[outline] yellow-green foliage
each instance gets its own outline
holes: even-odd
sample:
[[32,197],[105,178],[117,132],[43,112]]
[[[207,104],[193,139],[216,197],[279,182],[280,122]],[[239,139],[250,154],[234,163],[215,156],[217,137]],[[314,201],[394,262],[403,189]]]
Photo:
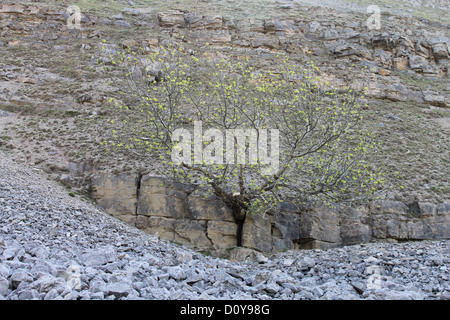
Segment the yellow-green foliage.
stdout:
[[[246,58],[211,58],[212,54],[190,53],[180,45],[166,46],[150,54],[142,55],[129,49],[112,58],[108,73],[123,75],[123,82],[115,84],[121,87],[123,99],[110,99],[120,116],[118,120],[110,120],[111,140],[102,142],[110,149],[123,148],[147,154],[166,168],[165,172],[182,182],[198,184],[199,193],[216,195],[228,205],[243,211],[263,214],[284,200],[297,204],[314,201],[329,203],[345,201],[351,202],[375,197],[388,184],[382,172],[371,164],[370,156],[377,148],[376,139],[372,133],[365,129],[360,102],[361,94],[349,88],[342,90],[327,89],[326,84],[322,84],[318,76],[319,71],[312,61],[304,69],[283,56],[277,57],[274,70],[256,70]],[[258,133],[266,129],[278,129],[280,134],[280,161],[278,171],[269,175],[262,173],[263,163],[244,164],[228,163],[184,163],[177,165],[172,162],[171,151],[174,145],[170,135],[176,128],[191,128],[194,121],[202,121],[204,129],[213,128],[221,130],[243,128],[255,129]],[[205,141],[204,147],[213,141]],[[247,155],[250,150],[247,141]]]

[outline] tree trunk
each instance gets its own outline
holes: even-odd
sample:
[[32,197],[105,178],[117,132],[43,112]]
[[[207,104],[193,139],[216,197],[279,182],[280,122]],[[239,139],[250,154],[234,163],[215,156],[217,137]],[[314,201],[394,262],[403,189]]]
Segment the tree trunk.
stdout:
[[238,247],[242,246],[243,225],[244,225],[248,207],[245,203],[243,198],[241,197],[230,196],[218,187],[213,185],[215,192],[216,196],[222,199],[222,200],[232,211],[235,222],[237,225],[236,238]]
[[237,224],[236,239],[237,243],[235,244],[239,247],[243,246],[242,245],[243,228],[245,221],[246,216],[246,212],[242,210],[240,210],[237,213],[233,211],[235,222]]

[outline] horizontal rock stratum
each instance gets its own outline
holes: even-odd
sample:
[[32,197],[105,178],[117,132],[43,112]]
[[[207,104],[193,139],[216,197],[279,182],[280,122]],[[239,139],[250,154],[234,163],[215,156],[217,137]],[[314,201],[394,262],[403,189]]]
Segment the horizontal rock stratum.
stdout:
[[[435,204],[418,202],[407,204],[396,201],[375,201],[368,205],[355,208],[343,207],[339,209],[313,208],[301,213],[291,204],[282,204],[279,211],[265,216],[249,215],[244,225],[243,246],[263,252],[270,252],[298,248],[326,248],[346,244],[352,244],[384,239],[400,240],[450,239],[450,203]],[[178,183],[174,183],[161,176],[131,174],[123,173],[118,175],[99,173],[92,180],[93,196],[108,213],[151,234],[158,234],[161,238],[185,244],[197,249],[219,254],[236,245],[236,226],[231,211],[217,198],[204,199],[192,193],[192,187]]]

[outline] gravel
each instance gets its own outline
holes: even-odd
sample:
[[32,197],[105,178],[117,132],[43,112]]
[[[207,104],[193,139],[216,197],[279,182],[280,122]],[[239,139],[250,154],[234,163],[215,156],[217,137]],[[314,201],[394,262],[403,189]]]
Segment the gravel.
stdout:
[[450,252],[449,241],[429,241],[398,243],[370,243],[325,250],[289,251],[253,261],[233,261],[210,257],[144,233],[109,216],[89,201],[67,195],[69,191],[57,183],[46,179],[38,170],[13,162],[0,152],[0,300],[41,299],[47,300],[104,299],[260,299],[330,299],[450,299]]

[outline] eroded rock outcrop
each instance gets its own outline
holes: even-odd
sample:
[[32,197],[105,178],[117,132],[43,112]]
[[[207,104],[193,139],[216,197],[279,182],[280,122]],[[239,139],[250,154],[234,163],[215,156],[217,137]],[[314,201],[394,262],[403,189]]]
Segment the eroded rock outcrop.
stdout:
[[[186,41],[200,44],[208,43],[215,46],[224,46],[263,52],[285,52],[289,54],[300,54],[312,53],[315,59],[327,58],[326,66],[334,60],[349,64],[358,63],[362,69],[366,66],[371,77],[370,86],[378,89],[368,91],[368,97],[398,101],[410,101],[442,107],[450,107],[448,94],[433,94],[405,86],[398,77],[398,72],[410,76],[421,78],[445,78],[449,76],[449,66],[450,42],[449,38],[428,32],[419,28],[413,32],[409,29],[402,29],[392,23],[384,23],[382,30],[369,30],[363,22],[357,19],[351,22],[322,20],[318,18],[313,21],[303,16],[285,18],[249,19],[231,20],[221,16],[205,16],[185,11],[172,10],[158,13],[158,23],[161,33],[171,35],[182,30]],[[314,15],[317,8],[306,9],[308,14]],[[331,81],[337,86],[342,79],[338,77],[337,81]]]
[[[291,204],[282,204],[278,211],[269,213],[264,216],[248,215],[245,221],[243,232],[243,246],[262,252],[271,252],[299,248],[326,248],[371,241],[390,239],[400,241],[405,240],[450,239],[450,204],[446,203],[435,205],[431,203],[417,202],[406,204],[396,201],[375,201],[369,205],[351,208],[347,207],[335,208],[308,208],[301,212]],[[158,234],[161,238],[185,244],[196,249],[210,252],[219,255],[236,246],[236,225],[231,211],[217,198],[205,198],[196,194],[191,186],[171,182],[162,176],[123,174],[118,175],[98,174],[92,179],[93,197],[112,215],[151,234]]]
[[[392,74],[399,72],[416,77],[446,78],[449,74],[449,38],[426,32],[419,26],[412,31],[386,22],[381,30],[369,30],[359,21],[330,21],[329,16],[316,14],[317,8],[310,8],[302,15],[277,18],[232,20],[218,15],[208,16],[186,11],[173,10],[159,13],[153,22],[162,36],[144,41],[149,50],[164,44],[166,34],[171,37],[181,29],[185,30],[186,42],[234,47],[238,50],[261,53],[261,62],[264,53],[281,52],[304,54],[310,52],[319,60],[324,57],[323,65],[331,67],[326,71],[332,80],[334,86],[343,86],[349,83],[345,77],[352,62],[368,66],[367,74],[372,77],[368,87],[368,97],[401,101],[410,101],[449,108],[448,90],[439,91],[435,88],[420,90],[412,88]],[[301,213],[285,204],[277,212],[261,216],[248,216],[244,228],[244,246],[265,252],[299,247],[308,248],[334,246],[339,244],[354,243],[386,238],[400,240],[438,238],[449,238],[449,204],[436,205],[425,203],[410,205],[390,201],[380,204],[357,208],[343,208],[339,211],[315,208]],[[217,199],[203,199],[186,186],[173,184],[160,177],[124,174],[115,175],[96,175],[92,181],[93,195],[110,214],[141,229],[173,241],[185,243],[203,249],[217,248],[221,250],[235,244],[236,225],[229,210]],[[64,11],[53,11],[33,6],[16,4],[0,6],[0,36],[7,40],[0,41],[0,46],[8,48],[33,48],[48,47],[63,51],[69,48],[57,41],[85,37],[90,40],[100,38],[99,30],[87,30],[88,21],[94,18],[98,24],[131,25],[134,11],[125,10],[122,16],[111,19],[82,16],[83,31],[69,30],[66,25],[68,14]],[[69,84],[69,80],[43,70],[26,77],[21,74],[25,68],[14,66],[3,66],[0,77],[4,82],[25,84],[41,89],[41,79],[55,79]],[[87,99],[66,98],[56,105],[54,94],[51,101],[40,102],[47,108],[51,102],[57,106],[78,105]],[[5,91],[0,93],[0,101],[24,103]],[[140,40],[122,41],[124,47],[138,46]],[[24,101],[34,106],[39,99],[36,95]],[[78,50],[89,50],[90,45],[84,43]],[[116,44],[101,44],[115,51]]]

